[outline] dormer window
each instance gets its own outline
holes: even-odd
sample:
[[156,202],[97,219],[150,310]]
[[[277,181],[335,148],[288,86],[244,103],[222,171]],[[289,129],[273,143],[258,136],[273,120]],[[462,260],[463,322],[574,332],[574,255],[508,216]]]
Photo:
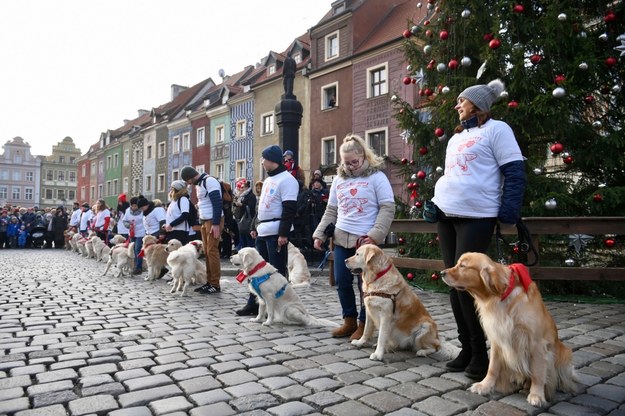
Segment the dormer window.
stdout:
[[273,75],[276,71],[276,66],[274,63],[267,68],[268,75]]
[[297,65],[298,64],[302,62],[302,57],[301,53],[297,53],[292,56]]
[[336,15],[344,11],[345,10],[345,6],[344,2],[341,2],[333,7],[333,15]]
[[339,33],[340,32],[336,31],[327,35],[325,38],[325,59],[326,61],[337,58],[339,55]]

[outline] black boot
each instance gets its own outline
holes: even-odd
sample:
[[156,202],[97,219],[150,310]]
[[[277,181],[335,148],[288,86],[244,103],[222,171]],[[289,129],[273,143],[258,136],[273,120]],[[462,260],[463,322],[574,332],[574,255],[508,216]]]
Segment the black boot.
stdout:
[[446,369],[452,372],[460,372],[464,371],[469,364],[471,360],[471,349],[467,347],[468,348],[463,347],[459,354],[454,360],[450,361],[446,364]]
[[477,352],[471,357],[471,361],[465,369],[464,374],[469,378],[476,381],[482,381],[486,375],[488,370],[489,360],[488,356],[484,347],[484,350]]
[[[478,316],[473,297],[468,292],[452,290],[450,296],[452,310],[458,326],[459,339],[463,348],[461,352],[457,358],[447,365],[456,364],[457,371],[465,371],[465,375],[474,380],[482,380],[486,375],[488,368],[488,358],[486,344],[486,339]],[[447,367],[452,371],[451,367]]]
[[447,363],[446,366],[447,370],[454,372],[463,372],[470,362],[472,354],[469,331],[464,316],[463,306],[459,296],[460,296],[460,292],[455,289],[450,289],[450,302],[456,323],[457,324],[458,336],[462,348],[458,356],[453,360]]
[[240,316],[254,316],[258,315],[258,304],[255,303],[253,304],[248,303],[242,308],[236,311],[235,313]]

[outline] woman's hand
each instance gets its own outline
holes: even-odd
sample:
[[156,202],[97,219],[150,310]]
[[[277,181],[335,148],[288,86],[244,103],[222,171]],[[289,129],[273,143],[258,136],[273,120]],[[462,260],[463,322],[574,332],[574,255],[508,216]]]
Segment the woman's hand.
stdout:
[[324,250],[323,244],[325,243],[320,239],[316,238],[314,240],[314,247],[315,249],[320,251]]

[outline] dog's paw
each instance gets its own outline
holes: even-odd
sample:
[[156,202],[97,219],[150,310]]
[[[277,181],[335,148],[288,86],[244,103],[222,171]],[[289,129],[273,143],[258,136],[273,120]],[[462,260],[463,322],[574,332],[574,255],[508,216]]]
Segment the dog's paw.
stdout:
[[252,318],[251,317],[250,322],[255,322],[257,323],[262,321],[262,318],[255,317],[257,318]]
[[361,347],[366,343],[360,339],[357,340],[352,340],[351,343],[353,346],[360,347]]
[[547,402],[544,396],[541,396],[537,394],[531,393],[527,396],[527,402],[531,405],[535,407],[541,407],[548,403]]
[[481,395],[487,395],[493,392],[493,387],[495,386],[488,384],[490,383],[484,383],[484,381],[483,381],[479,383],[475,383],[470,387],[470,391]]
[[381,353],[375,352],[371,354],[369,358],[374,361],[382,361],[383,357],[383,354]]
[[263,322],[262,325],[265,326],[271,326],[273,323],[273,321],[267,320]]

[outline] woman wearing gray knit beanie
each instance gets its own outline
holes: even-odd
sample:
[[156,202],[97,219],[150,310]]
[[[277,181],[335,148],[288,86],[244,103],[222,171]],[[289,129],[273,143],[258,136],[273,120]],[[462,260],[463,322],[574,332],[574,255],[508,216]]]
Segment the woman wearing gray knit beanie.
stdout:
[[[497,221],[508,224],[516,224],[520,218],[520,213],[526,183],[523,157],[512,130],[505,122],[491,119],[491,105],[499,98],[505,87],[502,81],[498,79],[484,85],[477,85],[467,88],[460,93],[455,107],[460,123],[447,145],[444,175],[436,182],[433,202],[437,205],[438,223],[437,228],[442,257],[446,267],[453,267],[462,254],[469,251],[485,253],[489,247]],[[462,348],[457,358],[447,363],[447,369],[451,371],[464,372],[466,376],[479,381],[483,379],[488,369],[488,359],[485,336],[479,320],[473,299],[469,293],[451,288],[450,301],[458,329],[458,337]]]

